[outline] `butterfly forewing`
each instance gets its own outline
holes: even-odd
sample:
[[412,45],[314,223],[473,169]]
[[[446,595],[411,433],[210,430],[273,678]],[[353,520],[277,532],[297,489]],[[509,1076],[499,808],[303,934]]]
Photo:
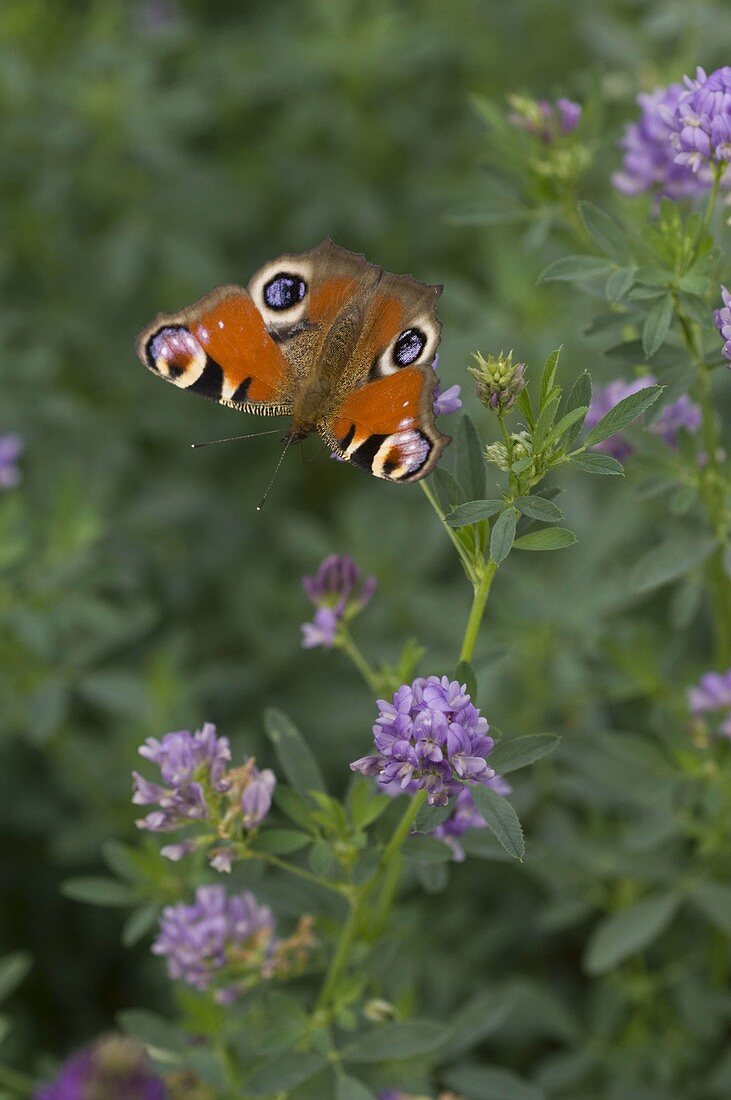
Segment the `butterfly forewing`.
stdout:
[[248,293],[238,286],[225,286],[214,291],[192,306],[176,314],[160,315],[139,336],[137,348],[139,356],[149,369],[173,384],[225,404],[247,411],[263,413],[287,413],[291,410],[292,393],[291,370],[279,347],[268,331],[261,316]]

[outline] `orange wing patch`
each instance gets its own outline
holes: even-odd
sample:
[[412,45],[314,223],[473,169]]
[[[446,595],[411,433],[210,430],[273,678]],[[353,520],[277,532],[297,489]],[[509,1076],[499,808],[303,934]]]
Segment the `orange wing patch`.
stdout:
[[417,480],[430,472],[450,438],[437,431],[432,407],[436,376],[431,368],[403,368],[397,373],[371,382],[349,394],[332,422],[324,427],[323,434],[327,442],[334,446],[342,457],[379,477],[404,482]]
[[192,390],[221,403],[256,412],[288,412],[291,399],[291,370],[280,349],[267,330],[261,316],[247,292],[237,286],[221,287],[179,314],[158,316],[139,337],[137,348],[139,356],[148,368],[179,387]]

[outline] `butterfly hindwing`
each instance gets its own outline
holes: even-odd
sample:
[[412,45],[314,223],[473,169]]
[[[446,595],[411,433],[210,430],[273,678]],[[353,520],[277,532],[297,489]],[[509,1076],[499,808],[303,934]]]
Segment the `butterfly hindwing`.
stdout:
[[321,433],[330,447],[342,458],[381,478],[403,483],[417,480],[430,473],[450,438],[436,429],[433,407],[434,394],[437,378],[431,367],[409,367],[367,383],[354,390],[345,398],[335,418],[322,426]]
[[247,291],[237,286],[223,286],[207,295],[195,304],[176,314],[160,314],[139,336],[137,345],[138,355],[149,369],[173,384],[244,411],[268,414],[288,413],[291,409],[293,381],[291,369]]

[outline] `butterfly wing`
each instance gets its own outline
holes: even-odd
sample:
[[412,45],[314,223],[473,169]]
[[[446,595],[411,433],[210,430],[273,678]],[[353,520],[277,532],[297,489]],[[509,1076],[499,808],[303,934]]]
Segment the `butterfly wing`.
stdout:
[[193,305],[175,314],[161,314],[138,336],[137,351],[143,363],[154,373],[177,386],[244,411],[269,415],[290,414],[295,383],[291,368],[247,291],[237,286],[222,286]]
[[304,253],[283,255],[260,268],[250,280],[248,290],[254,303],[298,380],[306,380],[323,367],[323,349],[336,321],[348,315],[355,321],[352,343],[354,348],[367,303],[383,274],[382,269],[366,261],[363,255],[351,252],[326,239],[318,246]]
[[342,458],[381,478],[403,483],[416,481],[430,473],[451,439],[437,430],[433,409],[434,393],[438,378],[431,367],[407,366],[397,371],[369,382],[348,394],[334,418],[321,427],[321,434],[332,450]]
[[326,442],[341,457],[381,478],[401,482],[415,481],[429,474],[451,439],[437,430],[433,408],[437,377],[432,367],[441,335],[441,324],[436,316],[436,303],[443,288],[422,283],[407,275],[386,274],[381,277],[371,297],[361,333],[345,378],[344,397],[335,415],[321,425],[320,431]]

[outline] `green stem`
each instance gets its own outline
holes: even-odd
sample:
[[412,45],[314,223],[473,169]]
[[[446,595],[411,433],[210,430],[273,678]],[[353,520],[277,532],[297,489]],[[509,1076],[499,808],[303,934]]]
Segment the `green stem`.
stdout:
[[330,883],[316,876],[305,869],[290,863],[271,853],[244,848],[243,855],[247,858],[262,860],[279,869],[308,881],[322,888],[327,889],[341,896],[348,893],[348,888],[343,884]]
[[[365,903],[376,882],[385,874],[386,882],[391,881],[388,872],[391,865],[396,859],[405,840],[408,836],[418,813],[426,797],[426,790],[420,790],[411,798],[407,807],[383,852],[377,869],[371,877],[350,900],[350,912],[341,932],[317,1002],[316,1009],[324,1009],[331,999],[343,972],[347,966],[350,950],[357,935]],[[395,890],[396,882],[391,887],[388,906],[379,905],[379,916],[384,920]]]
[[718,198],[723,171],[725,166],[716,166],[713,173],[714,177],[712,189],[709,198],[701,225],[696,245],[696,250],[702,239],[704,234],[708,228]]
[[26,1075],[4,1065],[0,1064],[0,1085],[5,1087],[23,1096],[30,1096],[36,1087],[36,1082]]
[[379,690],[379,683],[377,675],[366,658],[356,644],[350,632],[345,624],[341,624],[338,635],[336,644],[348,655],[362,677],[372,694],[377,694]]
[[727,575],[724,558],[729,538],[725,483],[726,479],[718,459],[719,440],[717,435],[711,388],[711,373],[699,348],[693,324],[680,310],[675,308],[686,345],[697,372],[699,401],[701,408],[701,432],[707,457],[706,464],[700,475],[700,487],[709,523],[719,543],[707,563],[706,570],[713,603],[713,616],[715,639],[715,659],[720,667],[727,667],[731,661],[731,581]]
[[360,916],[360,907],[362,897],[351,901],[349,914],[341,933],[316,1004],[316,1009],[321,1009],[325,1007],[331,998],[341,974],[347,964],[349,952],[357,933]]
[[477,638],[491,587],[497,568],[496,563],[490,560],[485,567],[481,578],[474,588],[473,600],[464,635],[459,660],[468,662],[472,660]]
[[447,523],[439,505],[431,489],[428,485],[425,479],[421,479],[419,484],[438,517],[448,536],[452,542],[461,560],[467,576],[474,585],[475,578],[473,565],[467,552],[453,529]]

